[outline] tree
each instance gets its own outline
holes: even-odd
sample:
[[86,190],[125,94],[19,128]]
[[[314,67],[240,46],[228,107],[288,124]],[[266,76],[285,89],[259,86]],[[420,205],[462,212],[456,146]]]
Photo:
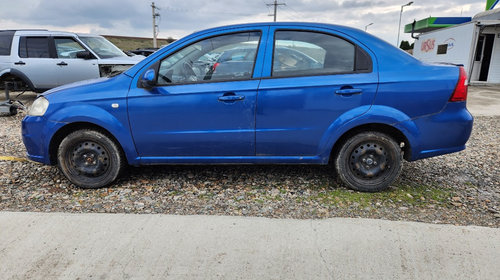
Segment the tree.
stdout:
[[406,51],[407,50],[413,49],[413,45],[410,45],[408,41],[404,40],[402,40],[400,45],[399,48]]

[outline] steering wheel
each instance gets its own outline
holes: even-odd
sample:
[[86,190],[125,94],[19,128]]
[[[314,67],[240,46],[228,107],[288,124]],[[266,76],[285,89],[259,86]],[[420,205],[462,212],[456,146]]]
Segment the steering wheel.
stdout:
[[194,71],[192,67],[192,64],[188,63],[189,62],[184,62],[182,66],[183,67],[183,71],[186,75],[187,80],[194,81],[198,80],[197,79],[196,73]]

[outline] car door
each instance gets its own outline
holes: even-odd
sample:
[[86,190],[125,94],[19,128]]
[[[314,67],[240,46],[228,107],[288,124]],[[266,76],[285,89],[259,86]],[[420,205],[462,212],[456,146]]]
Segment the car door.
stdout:
[[[157,71],[156,86],[151,89],[142,88],[133,84],[128,97],[128,105],[130,124],[137,150],[143,163],[154,162],[199,162],[203,157],[210,161],[229,161],[223,157],[232,157],[235,161],[238,157],[255,155],[255,109],[257,89],[259,83],[263,57],[263,52],[259,51],[264,43],[263,38],[266,34],[264,29],[234,30],[227,34],[208,34],[172,51],[167,52],[165,56],[157,60],[149,67]],[[218,60],[224,53],[239,48],[255,49],[253,56],[247,60],[223,62]]]
[[282,156],[315,157],[326,152],[324,144],[329,131],[340,117],[343,122],[367,111],[373,100],[377,90],[378,80],[375,62],[370,51],[351,38],[347,38],[329,29],[307,28],[303,26],[291,27],[275,26],[270,29],[262,81],[259,87],[256,116],[256,156]]
[[19,40],[19,53],[18,51],[19,60],[16,59],[13,63],[13,69],[19,70],[21,72],[26,75],[37,89],[47,89],[52,88],[58,85],[58,68],[56,60],[53,57],[50,46],[50,36],[21,36]]
[[77,53],[83,51],[88,51],[77,41],[72,37],[64,37],[56,36],[53,37],[55,49],[57,70],[58,74],[58,85],[62,85],[82,80],[98,78],[100,77],[98,64],[96,58],[89,59],[77,58]]

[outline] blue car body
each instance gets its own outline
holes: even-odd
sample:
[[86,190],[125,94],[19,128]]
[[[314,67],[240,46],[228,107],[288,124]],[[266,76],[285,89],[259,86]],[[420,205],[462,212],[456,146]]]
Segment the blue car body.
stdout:
[[[463,150],[472,130],[473,118],[467,110],[465,101],[449,102],[459,80],[459,68],[451,65],[430,65],[419,61],[382,40],[360,30],[336,25],[309,23],[259,23],[220,27],[194,33],[159,50],[120,75],[112,78],[81,82],[53,89],[42,94],[51,104],[43,116],[26,116],[22,123],[23,138],[29,159],[46,164],[57,164],[57,148],[61,140],[70,132],[83,127],[98,128],[107,132],[121,147],[129,165],[203,163],[290,163],[327,164],[337,142],[350,132],[364,128],[384,131],[404,143],[405,159],[411,161]],[[261,34],[252,77],[246,80],[209,82],[161,86],[148,89],[139,86],[145,71],[161,59],[181,48],[206,37],[240,31],[257,31]],[[331,34],[352,42],[368,54],[372,62],[370,72],[289,77],[272,77],[273,36],[276,30],[301,30]],[[221,102],[220,97],[228,92],[245,98],[236,102]],[[347,93],[353,88],[362,90],[362,94],[334,94],[341,91]]]

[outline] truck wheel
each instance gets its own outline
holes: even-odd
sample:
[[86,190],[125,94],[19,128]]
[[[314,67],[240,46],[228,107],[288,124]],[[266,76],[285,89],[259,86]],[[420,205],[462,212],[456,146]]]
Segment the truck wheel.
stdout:
[[335,159],[335,167],[338,175],[343,183],[345,183],[349,188],[360,191],[369,192],[377,192],[387,189],[397,178],[401,172],[402,166],[403,154],[398,144],[390,137],[385,134],[377,132],[364,132],[353,136],[343,143]]
[[105,186],[113,182],[120,174],[124,167],[124,158],[119,148],[116,143],[103,133],[93,130],[86,129],[73,132],[64,138],[59,146],[57,155],[59,168],[70,181],[77,186],[83,188],[97,188]]
[[11,105],[10,109],[9,107],[9,112],[11,116],[16,115],[18,112],[18,108],[14,106]]

